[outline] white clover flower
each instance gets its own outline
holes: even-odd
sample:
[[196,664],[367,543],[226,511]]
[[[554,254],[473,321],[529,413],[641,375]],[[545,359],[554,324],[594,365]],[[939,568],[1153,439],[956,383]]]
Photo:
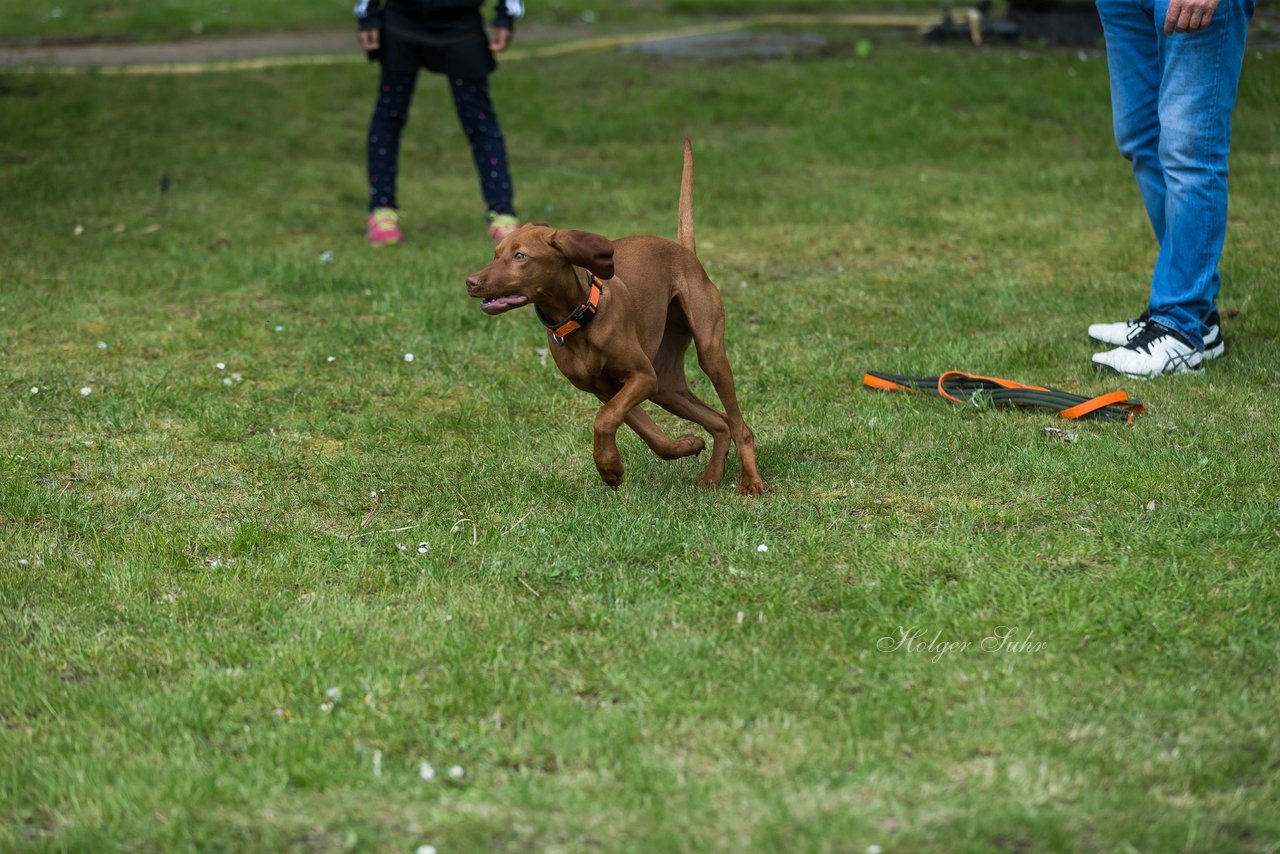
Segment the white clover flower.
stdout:
[[104,341],[99,341],[97,344],[97,348],[101,350],[108,349],[108,344]]
[[92,393],[92,389],[89,385],[81,388],[80,393],[83,396],[87,397]]
[[336,361],[336,357],[331,355],[326,358],[327,362],[331,363],[335,361]]
[[30,390],[30,394],[38,394],[40,390],[38,386],[33,386]]
[[417,847],[416,854],[437,854],[437,850],[434,845],[424,844]]
[[414,361],[414,353],[406,353],[404,356],[404,361],[410,363]]
[[427,553],[430,547],[428,542],[422,542],[418,544],[417,549],[418,554],[422,555]]
[[464,769],[459,765],[453,765],[448,770],[449,777],[456,780],[462,779],[465,775]]
[[286,328],[282,325],[277,325],[275,326],[274,327],[274,331],[278,333],[283,331]]
[[418,776],[425,781],[430,781],[434,779],[436,774],[435,769],[428,763],[424,761],[420,765]]
[[219,362],[215,364],[216,370],[225,370],[226,366],[224,362]]
[[767,545],[761,542],[756,548],[757,552],[761,553],[765,553],[769,550]]
[[342,694],[341,689],[336,686],[328,688],[325,692],[325,698],[335,705],[341,700]]

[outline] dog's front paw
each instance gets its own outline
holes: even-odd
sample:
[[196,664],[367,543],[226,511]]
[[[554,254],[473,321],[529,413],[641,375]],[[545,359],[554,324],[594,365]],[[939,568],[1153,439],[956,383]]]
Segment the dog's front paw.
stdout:
[[714,489],[718,487],[721,479],[719,476],[714,476],[704,473],[691,482],[696,487],[710,489]]
[[738,494],[745,496],[758,496],[764,494],[765,488],[762,480],[758,476],[749,478],[745,477],[740,480],[737,487]]
[[611,460],[596,460],[597,469],[604,483],[612,488],[616,489],[622,484],[624,477],[624,470],[619,456]]

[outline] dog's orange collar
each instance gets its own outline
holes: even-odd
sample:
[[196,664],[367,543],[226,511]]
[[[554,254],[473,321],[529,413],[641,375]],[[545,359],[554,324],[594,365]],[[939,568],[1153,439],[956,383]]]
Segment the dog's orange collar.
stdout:
[[557,323],[549,320],[538,306],[534,306],[538,318],[551,332],[557,343],[563,344],[566,336],[590,323],[598,311],[598,305],[602,290],[601,284],[594,275],[588,272],[588,282],[590,289],[588,299],[563,320]]

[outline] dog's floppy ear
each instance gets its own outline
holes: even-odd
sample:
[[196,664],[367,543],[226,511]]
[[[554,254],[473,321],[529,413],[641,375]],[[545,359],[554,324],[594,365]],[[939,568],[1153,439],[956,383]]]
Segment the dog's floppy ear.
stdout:
[[572,264],[585,268],[602,279],[610,279],[614,276],[613,249],[612,242],[601,235],[578,230],[558,230],[551,236],[549,243],[564,255]]

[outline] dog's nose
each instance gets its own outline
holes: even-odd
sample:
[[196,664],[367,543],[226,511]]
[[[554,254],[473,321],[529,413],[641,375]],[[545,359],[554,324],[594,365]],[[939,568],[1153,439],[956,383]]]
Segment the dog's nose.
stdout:
[[482,285],[475,275],[467,277],[466,283],[467,291],[472,294]]

